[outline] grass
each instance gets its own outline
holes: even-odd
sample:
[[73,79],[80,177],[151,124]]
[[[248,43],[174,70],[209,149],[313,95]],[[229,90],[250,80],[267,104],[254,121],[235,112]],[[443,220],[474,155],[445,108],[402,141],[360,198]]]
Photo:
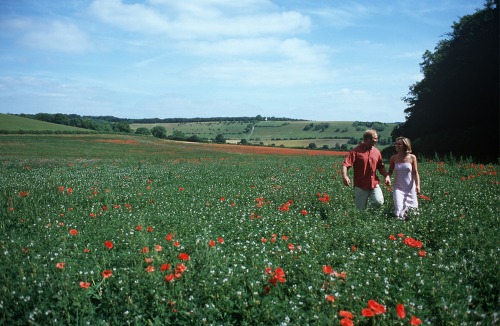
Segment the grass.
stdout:
[[60,131],[72,132],[76,132],[89,131],[85,129],[41,121],[8,114],[4,114],[0,113],[0,130],[13,131],[45,131],[62,132]]
[[[272,325],[340,324],[340,311],[350,311],[355,325],[406,325],[412,320],[434,325],[497,324],[499,283],[497,230],[500,202],[500,184],[497,165],[476,165],[470,162],[420,162],[423,197],[419,212],[406,222],[391,219],[392,199],[388,189],[383,189],[387,203],[378,211],[359,212],[354,209],[352,190],[341,185],[340,168],[342,157],[314,155],[249,154],[228,151],[246,146],[191,144],[156,141],[141,142],[143,138],[86,135],[82,136],[1,136],[0,156],[0,324],[18,325],[33,324],[199,324]],[[370,299],[380,303],[384,309],[372,305],[372,310],[381,314],[365,318]],[[405,307],[406,317],[401,319],[395,311],[399,303]]]

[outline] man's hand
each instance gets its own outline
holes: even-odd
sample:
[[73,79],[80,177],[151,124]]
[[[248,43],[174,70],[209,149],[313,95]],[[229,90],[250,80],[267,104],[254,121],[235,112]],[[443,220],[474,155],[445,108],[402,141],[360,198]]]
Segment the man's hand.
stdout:
[[347,175],[343,175],[342,177],[344,185],[348,187],[351,185],[351,182],[348,176]]

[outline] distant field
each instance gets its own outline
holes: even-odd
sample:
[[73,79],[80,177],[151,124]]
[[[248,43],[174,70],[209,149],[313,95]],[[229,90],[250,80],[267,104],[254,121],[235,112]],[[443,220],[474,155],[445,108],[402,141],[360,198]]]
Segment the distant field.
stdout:
[[13,131],[51,131],[56,132],[60,131],[81,132],[87,132],[90,130],[75,127],[41,121],[8,114],[0,114],[0,130]]
[[[141,127],[151,129],[155,126],[164,126],[167,131],[167,135],[172,135],[176,130],[188,136],[195,135],[202,139],[214,139],[217,135],[222,134],[228,143],[235,144],[245,139],[249,144],[293,148],[306,148],[313,142],[318,149],[326,145],[331,148],[347,144],[350,138],[360,139],[365,127],[354,127],[352,121],[262,121],[252,124],[247,121],[217,121],[211,122],[164,123],[152,124],[130,124],[133,131]],[[93,132],[85,129],[45,122],[8,114],[0,114],[0,129],[9,132],[39,132],[69,133]],[[379,148],[385,148],[384,143],[391,144],[390,135],[397,123],[388,123],[386,129],[379,133],[380,142]],[[318,129],[317,127],[326,125],[329,127]]]
[[[265,145],[270,145],[292,147],[306,147],[313,142],[319,147],[326,145],[333,148],[337,143],[341,145],[347,142],[351,137],[360,138],[363,132],[366,128],[357,128],[352,126],[353,121],[263,121],[259,122],[253,127],[246,122],[221,122],[164,123],[152,124],[131,124],[133,130],[142,127],[150,129],[156,126],[162,126],[166,128],[167,134],[171,134],[175,131],[179,131],[188,136],[193,135],[197,135],[202,138],[212,139],[221,134],[231,143],[235,143],[244,139],[257,144],[261,142]],[[380,139],[389,139],[393,128],[398,124],[394,123],[389,123],[384,131],[378,133]],[[305,131],[304,128],[311,124],[317,126],[323,124],[328,124],[328,128],[321,130],[312,130]],[[245,132],[247,128],[251,131]]]

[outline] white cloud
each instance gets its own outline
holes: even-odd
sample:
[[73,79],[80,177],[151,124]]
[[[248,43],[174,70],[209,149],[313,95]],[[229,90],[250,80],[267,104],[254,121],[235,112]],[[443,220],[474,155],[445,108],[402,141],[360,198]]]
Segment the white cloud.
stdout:
[[18,44],[35,49],[73,53],[80,53],[92,50],[94,46],[88,34],[75,23],[56,20],[51,21],[43,19],[21,18],[16,18],[12,19],[6,19],[0,22],[0,27],[6,36],[8,33],[8,39],[15,39]]
[[[235,6],[231,6],[231,2],[218,2],[212,1],[207,4],[222,4],[221,8],[204,7],[207,3],[199,2],[194,5],[190,2],[175,6],[175,10],[138,4],[125,4],[118,0],[95,0],[90,7],[91,13],[103,22],[125,30],[149,34],[162,34],[175,39],[204,38],[230,37],[241,36],[247,37],[252,36],[307,32],[310,27],[310,21],[308,17],[292,11],[265,13],[249,13],[243,10],[234,12]],[[239,5],[236,9],[242,9]],[[228,8],[231,13],[227,13]]]
[[93,48],[92,44],[86,33],[77,26],[73,24],[56,21],[49,23],[45,23],[37,22],[29,24],[25,23],[24,27],[29,26],[29,31],[22,36],[19,41],[24,45],[33,48],[65,52],[84,52]]
[[153,33],[161,33],[169,30],[170,24],[168,18],[151,7],[147,7],[141,4],[132,4],[128,5],[124,4],[119,0],[95,0],[90,7],[90,12],[103,22],[130,31]]
[[315,64],[322,64],[328,60],[327,56],[331,51],[328,47],[311,44],[304,40],[295,38],[283,39],[271,37],[265,38],[232,38],[209,42],[205,41],[201,42],[196,42],[192,41],[178,43],[181,50],[196,56],[211,57],[251,57],[260,56],[269,59],[269,57],[276,59],[280,58],[302,63],[309,62]]

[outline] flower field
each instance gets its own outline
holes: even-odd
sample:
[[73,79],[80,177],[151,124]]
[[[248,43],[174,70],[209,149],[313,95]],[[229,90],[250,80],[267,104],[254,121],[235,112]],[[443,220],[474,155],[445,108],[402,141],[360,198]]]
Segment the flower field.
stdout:
[[422,193],[419,212],[406,222],[391,218],[392,200],[390,189],[384,188],[386,203],[381,210],[361,212],[355,211],[352,190],[342,186],[340,170],[341,156],[251,155],[228,153],[201,158],[161,157],[140,160],[123,158],[85,160],[59,159],[49,160],[2,158],[0,166],[0,324],[10,325],[43,324],[78,324],[295,325],[445,325],[498,324],[500,286],[498,226],[500,213],[500,179],[497,165],[479,165],[463,162],[420,162]]

